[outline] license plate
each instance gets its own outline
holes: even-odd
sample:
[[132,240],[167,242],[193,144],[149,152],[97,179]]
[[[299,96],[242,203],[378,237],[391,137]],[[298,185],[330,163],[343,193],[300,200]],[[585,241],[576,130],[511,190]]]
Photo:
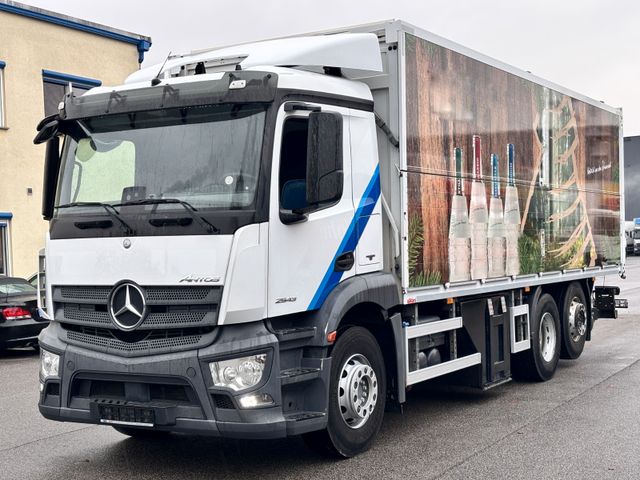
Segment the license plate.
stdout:
[[153,427],[155,423],[155,414],[154,410],[150,408],[121,405],[98,405],[100,422],[106,424],[138,426]]
[[615,308],[628,308],[628,300],[626,299],[615,299]]

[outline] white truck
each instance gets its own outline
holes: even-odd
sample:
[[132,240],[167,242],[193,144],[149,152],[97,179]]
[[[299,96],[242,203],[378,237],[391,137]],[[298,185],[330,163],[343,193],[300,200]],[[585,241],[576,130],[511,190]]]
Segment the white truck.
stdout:
[[40,411],[48,419],[108,425],[132,436],[162,435],[172,431],[244,438],[272,438],[303,434],[309,444],[348,457],[369,448],[381,425],[385,409],[400,409],[408,386],[446,375],[449,382],[485,389],[507,382],[515,375],[544,382],[554,375],[559,358],[579,358],[597,316],[615,316],[615,288],[594,287],[596,277],[624,272],[621,112],[397,20],[328,32],[172,56],[163,64],[136,71],[119,87],[96,87],[83,95],[67,94],[57,114],[41,121],[35,143],[47,143],[43,211],[50,225],[46,246],[46,311],[53,321],[41,335]]

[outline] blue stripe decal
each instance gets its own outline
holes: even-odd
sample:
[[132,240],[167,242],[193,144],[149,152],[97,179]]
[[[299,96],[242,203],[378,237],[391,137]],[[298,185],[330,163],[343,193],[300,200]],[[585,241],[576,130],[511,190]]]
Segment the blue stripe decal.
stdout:
[[[379,166],[376,166],[374,173],[366,188],[351,222],[336,253],[333,258],[324,276],[320,285],[310,303],[307,310],[312,310],[320,308],[326,298],[333,289],[339,282],[344,272],[334,270],[335,261],[341,255],[350,251],[354,251],[359,241],[362,232],[380,196]],[[358,229],[358,219],[364,218],[361,229]]]

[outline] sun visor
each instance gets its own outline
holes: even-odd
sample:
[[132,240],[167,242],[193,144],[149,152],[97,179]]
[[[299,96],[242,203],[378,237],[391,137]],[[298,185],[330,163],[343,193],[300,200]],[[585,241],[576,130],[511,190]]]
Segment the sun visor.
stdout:
[[277,74],[257,71],[226,72],[221,79],[171,85],[165,84],[127,90],[122,90],[78,96],[71,93],[66,96],[64,109],[60,114],[60,118],[65,120],[112,114],[202,105],[211,105],[225,103],[269,103],[274,101],[277,84]]

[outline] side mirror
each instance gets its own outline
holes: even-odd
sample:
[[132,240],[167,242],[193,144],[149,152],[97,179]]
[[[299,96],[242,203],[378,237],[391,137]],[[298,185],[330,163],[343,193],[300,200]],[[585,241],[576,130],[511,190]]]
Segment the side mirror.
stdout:
[[36,136],[33,141],[34,144],[40,144],[44,143],[48,141],[57,135],[59,131],[59,123],[60,123],[58,114],[54,114],[49,116],[45,118],[40,122],[36,128],[38,132]]
[[58,178],[60,166],[60,140],[58,136],[54,136],[47,142],[45,157],[43,189],[42,211],[42,215],[45,220],[50,220],[53,215],[54,205]]
[[342,115],[335,112],[312,112],[309,116],[309,123],[307,148],[306,200],[310,208],[320,205],[335,202],[341,198],[343,189],[343,158],[342,154],[343,142]]

